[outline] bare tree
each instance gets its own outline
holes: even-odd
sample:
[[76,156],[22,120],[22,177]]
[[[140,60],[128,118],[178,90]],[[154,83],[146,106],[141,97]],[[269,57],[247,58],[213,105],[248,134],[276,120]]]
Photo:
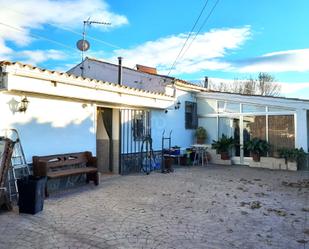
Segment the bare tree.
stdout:
[[245,80],[241,80],[236,78],[233,82],[225,82],[215,83],[210,81],[209,85],[209,89],[216,91],[237,93],[251,95],[274,96],[279,96],[281,92],[281,86],[275,82],[275,78],[271,75],[267,73],[260,73],[256,79],[252,78]]
[[265,96],[279,96],[281,91],[281,86],[277,83],[274,82],[274,79],[275,80],[273,76],[267,73],[259,73],[257,82],[257,86],[259,94]]

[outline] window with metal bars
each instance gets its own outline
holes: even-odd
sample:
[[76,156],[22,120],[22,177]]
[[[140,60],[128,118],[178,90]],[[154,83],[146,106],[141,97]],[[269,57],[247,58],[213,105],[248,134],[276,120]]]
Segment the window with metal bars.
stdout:
[[133,132],[133,136],[135,141],[142,140],[144,136],[145,132],[145,125],[146,127],[145,120],[146,122],[144,112],[138,112],[140,113],[136,113],[133,120],[133,126],[132,124]]
[[197,110],[197,104],[194,102],[186,101],[185,104],[185,128],[188,129],[196,129],[198,125]]

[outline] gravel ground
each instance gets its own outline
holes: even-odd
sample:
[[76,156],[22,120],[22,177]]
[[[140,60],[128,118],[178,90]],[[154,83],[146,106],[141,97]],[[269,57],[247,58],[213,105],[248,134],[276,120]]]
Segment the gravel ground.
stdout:
[[220,249],[231,248],[288,248],[309,248],[309,223],[308,219],[309,209],[309,185],[289,184],[309,179],[309,172],[293,172],[275,171],[237,166],[212,166],[177,168],[174,173],[168,174],[153,173],[149,175],[111,176],[103,176],[100,184],[97,188],[91,184],[51,195],[46,201],[43,212],[34,215],[18,214],[18,210],[0,213],[0,248],[156,248],[216,248]]

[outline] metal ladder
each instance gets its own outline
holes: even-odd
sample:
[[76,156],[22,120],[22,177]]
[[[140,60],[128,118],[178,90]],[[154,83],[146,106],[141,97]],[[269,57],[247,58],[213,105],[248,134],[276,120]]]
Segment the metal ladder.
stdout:
[[12,155],[11,162],[11,166],[8,172],[8,189],[9,193],[10,201],[14,200],[18,201],[18,192],[17,179],[22,178],[20,177],[28,176],[30,175],[30,171],[27,163],[19,135],[17,130],[15,129],[7,129],[5,130],[4,131],[4,137],[6,137],[10,139],[14,142],[13,154]]

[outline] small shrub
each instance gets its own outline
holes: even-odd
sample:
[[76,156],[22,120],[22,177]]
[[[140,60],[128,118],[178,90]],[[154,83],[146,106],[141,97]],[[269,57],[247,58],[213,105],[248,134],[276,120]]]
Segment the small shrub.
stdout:
[[218,150],[216,151],[220,153],[223,152],[227,152],[234,146],[235,142],[233,138],[231,137],[227,137],[226,135],[222,134],[222,137],[218,140],[213,140],[212,147],[212,148]]
[[307,155],[307,153],[302,149],[304,148],[296,148],[292,149],[284,148],[280,148],[282,149],[278,149],[279,156],[282,158],[285,158],[286,161],[297,162],[297,164],[302,163],[305,159]]
[[264,140],[257,138],[253,138],[253,139],[247,142],[246,141],[245,148],[249,151],[258,155],[266,155],[266,154],[270,149],[270,144],[265,140]]

